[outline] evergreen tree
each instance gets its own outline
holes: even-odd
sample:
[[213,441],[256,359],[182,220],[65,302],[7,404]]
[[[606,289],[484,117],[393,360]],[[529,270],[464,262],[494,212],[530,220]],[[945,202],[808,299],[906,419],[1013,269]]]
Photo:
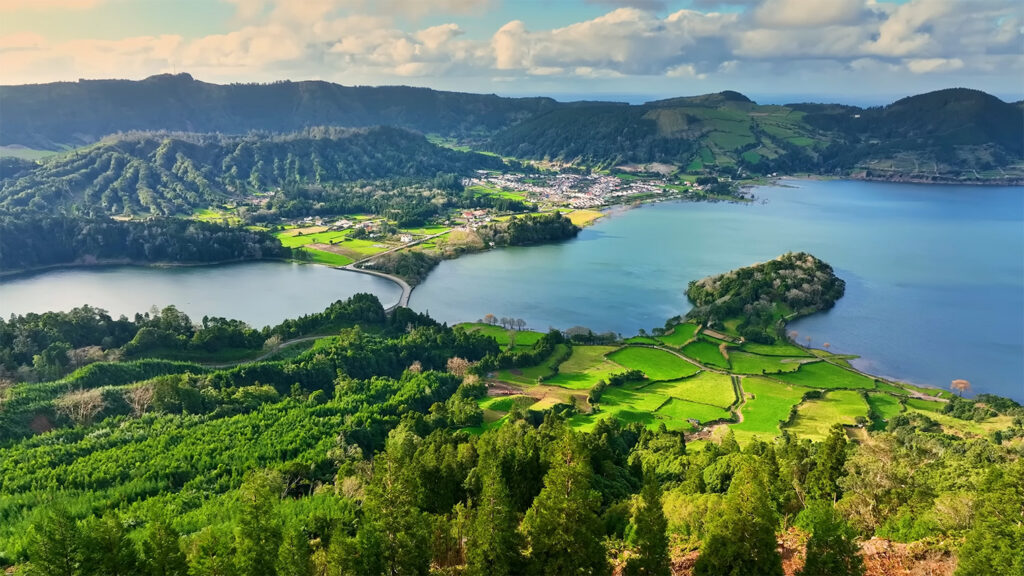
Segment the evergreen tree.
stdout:
[[480,461],[481,475],[480,481],[482,486],[478,505],[475,509],[467,543],[467,575],[482,575],[505,576],[521,572],[520,537],[517,531],[518,522],[505,481],[500,472],[497,461],[483,454]]
[[232,537],[229,526],[220,526],[208,526],[197,533],[192,537],[188,557],[188,570],[189,576],[239,576],[234,559],[235,555]]
[[358,534],[359,553],[362,563],[360,574],[419,574],[424,575],[428,574],[431,556],[429,524],[423,514],[415,505],[417,492],[411,458],[417,438],[407,428],[399,427],[389,435],[385,452],[379,455],[375,461],[375,472],[373,480],[367,490],[367,496],[364,506],[365,515]]
[[860,576],[864,574],[864,567],[856,540],[856,532],[828,502],[812,501],[798,516],[796,524],[812,534],[807,544],[805,565],[799,573],[800,576],[815,576],[826,574],[833,576]]
[[92,517],[86,520],[81,526],[82,540],[82,575],[87,576],[127,576],[135,574],[138,561],[137,553],[132,543],[128,538],[123,522],[117,512],[111,512],[100,518]]
[[250,476],[239,489],[241,510],[235,527],[235,555],[239,576],[274,576],[278,550],[281,545],[281,530],[277,509],[277,505],[283,492],[283,482],[278,472],[257,472]]
[[637,549],[637,555],[629,559],[625,567],[625,575],[630,576],[667,576],[671,573],[667,531],[667,520],[663,512],[661,488],[653,471],[648,471],[644,476],[644,482],[640,496],[640,500],[635,507],[632,520],[632,537]]
[[959,552],[956,576],[980,576],[990,574],[998,574],[1010,576],[1024,576],[1024,527],[1024,460],[1019,460],[1007,470],[995,472],[986,479],[982,487],[982,494],[975,517],[974,524]]
[[282,543],[278,551],[277,566],[277,573],[282,576],[312,576],[313,572],[312,555],[309,539],[300,526],[291,525],[284,532]]
[[741,466],[732,480],[725,501],[725,513],[713,522],[703,543],[694,571],[695,576],[737,576],[755,574],[762,576],[779,576],[783,574],[781,558],[776,548],[775,526],[776,521],[774,508],[763,481],[754,464],[749,462]]
[[834,425],[827,438],[818,445],[817,451],[814,456],[814,468],[807,474],[806,485],[806,492],[811,499],[820,500],[836,501],[841,495],[841,490],[838,485],[838,480],[845,474],[844,469],[846,458],[847,439],[845,429],[840,425]]
[[597,514],[601,495],[590,487],[591,470],[588,462],[589,457],[580,439],[573,432],[567,432],[558,442],[550,469],[544,479],[544,487],[526,514],[523,524],[523,531],[529,541],[531,553],[532,574],[552,575],[573,574],[597,575],[610,573],[607,554],[601,541],[601,524]]
[[32,573],[41,576],[75,576],[79,575],[81,534],[77,524],[65,507],[59,504],[51,504],[43,512],[40,519],[32,527],[29,534],[28,553],[32,568]]
[[143,569],[143,573],[149,576],[184,576],[187,572],[187,565],[185,557],[181,549],[180,536],[168,522],[162,519],[157,519],[149,523],[144,530],[141,542],[141,565]]

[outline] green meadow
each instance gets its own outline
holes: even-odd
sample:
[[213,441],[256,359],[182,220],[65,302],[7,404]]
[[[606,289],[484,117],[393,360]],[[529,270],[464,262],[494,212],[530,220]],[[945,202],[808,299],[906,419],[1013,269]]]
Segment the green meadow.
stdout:
[[807,400],[799,406],[794,420],[785,427],[789,431],[795,434],[800,438],[808,438],[814,440],[823,440],[828,434],[830,429],[834,424],[855,425],[858,417],[866,419],[868,406],[858,391],[851,390],[830,390],[821,398]]
[[738,440],[745,441],[756,435],[764,439],[772,438],[780,434],[780,423],[788,419],[791,408],[800,403],[807,389],[781,384],[765,378],[755,377],[747,377],[742,380],[742,388],[747,397],[740,408],[743,421],[729,426],[735,432]]
[[683,323],[675,326],[671,332],[656,339],[667,345],[679,348],[695,337],[699,327],[691,323]]
[[703,371],[695,375],[679,380],[651,383],[642,388],[644,392],[663,394],[675,398],[725,408],[732,406],[737,401],[731,377],[726,374]]
[[508,330],[500,326],[483,323],[465,323],[457,325],[457,328],[463,329],[467,332],[476,332],[490,337],[496,341],[504,348],[508,349],[514,338],[515,347],[523,349],[532,347],[543,335],[542,333],[524,330],[522,331]]
[[610,355],[609,359],[627,368],[641,370],[651,381],[662,380],[673,380],[696,374],[699,368],[695,365],[667,351],[653,348],[637,347],[625,347]]
[[716,342],[702,336],[682,348],[684,354],[704,364],[723,369],[728,369],[730,365],[729,361],[723,356]]
[[815,388],[833,389],[837,388],[858,389],[875,389],[875,380],[855,372],[823,361],[801,365],[796,372],[776,376],[787,383]]
[[607,354],[614,352],[618,348],[613,346],[574,346],[571,356],[559,366],[557,375],[545,379],[545,384],[577,390],[586,390],[596,385],[598,381],[608,379],[612,374],[624,372],[626,368],[606,358]]
[[774,356],[763,356],[736,350],[729,350],[729,361],[733,372],[739,374],[750,374],[754,375],[767,374],[775,374],[783,372],[795,372],[800,368],[803,358],[793,358]]

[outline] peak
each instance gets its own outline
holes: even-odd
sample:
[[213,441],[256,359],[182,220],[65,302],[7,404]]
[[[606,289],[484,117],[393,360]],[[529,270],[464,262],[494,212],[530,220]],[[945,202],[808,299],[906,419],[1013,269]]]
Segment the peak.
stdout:
[[174,81],[193,82],[194,78],[188,73],[182,73],[172,74],[168,73],[153,75],[144,79],[143,82],[159,82]]
[[954,102],[993,102],[1004,103],[1002,100],[992,95],[980,90],[957,87],[938,90],[917,95],[906,97],[895,102],[890,106],[898,106],[928,102],[940,102],[946,104]]
[[753,101],[741,93],[735,91],[727,90],[722,92],[693,96],[680,97],[648,102],[647,105],[658,106],[678,106],[682,105],[713,106],[719,106],[736,103],[745,104],[753,103]]

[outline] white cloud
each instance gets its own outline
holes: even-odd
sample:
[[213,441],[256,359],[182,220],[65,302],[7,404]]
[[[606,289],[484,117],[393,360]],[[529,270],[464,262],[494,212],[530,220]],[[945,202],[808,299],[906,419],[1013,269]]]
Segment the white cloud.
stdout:
[[754,18],[761,26],[784,28],[798,28],[855,24],[862,20],[866,9],[865,0],[766,0],[754,10]]
[[949,59],[943,58],[924,58],[922,59],[911,59],[906,61],[905,64],[910,71],[917,74],[922,74],[958,70],[964,67],[964,62],[958,58]]

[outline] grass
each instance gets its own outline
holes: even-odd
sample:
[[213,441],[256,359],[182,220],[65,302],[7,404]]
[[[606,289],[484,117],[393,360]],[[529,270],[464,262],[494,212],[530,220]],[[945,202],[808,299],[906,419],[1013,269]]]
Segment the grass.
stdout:
[[896,385],[884,381],[876,380],[876,389],[880,391],[887,392],[898,395],[903,396],[907,396],[909,391]]
[[911,408],[919,411],[926,412],[941,413],[945,403],[914,398],[908,398],[905,402],[909,410]]
[[788,419],[791,408],[801,402],[806,389],[794,386],[790,386],[761,377],[746,377],[742,382],[743,391],[748,396],[741,409],[743,421],[729,426],[736,433],[737,439],[748,440],[754,436],[759,436],[766,439],[775,437],[781,432],[780,423]]
[[729,362],[722,354],[717,343],[703,337],[701,337],[682,348],[682,352],[689,357],[695,359],[704,364],[713,366],[724,369],[729,369]]
[[951,399],[956,395],[950,391],[940,388],[918,386],[907,384],[903,384],[904,387],[911,390],[916,391],[923,394],[945,399]]
[[693,419],[703,423],[719,420],[727,420],[732,418],[732,414],[724,409],[710,405],[690,402],[672,397],[668,402],[659,407],[655,414],[655,418],[668,420],[666,427],[677,430],[668,422],[684,422],[689,419]]
[[722,408],[727,408],[735,403],[736,398],[730,375],[704,371],[694,376],[680,380],[654,383],[643,387],[644,391],[662,394],[673,398],[706,404]]
[[683,323],[675,326],[672,331],[668,334],[658,337],[660,341],[667,345],[679,348],[695,337],[698,327],[697,325],[689,323]]
[[802,365],[797,372],[777,376],[781,379],[789,383],[813,388],[836,389],[840,388],[851,389],[875,389],[875,380],[855,372],[824,362],[817,362]]
[[660,343],[653,338],[641,336],[637,336],[624,340],[628,344],[636,344],[653,345],[657,345]]
[[42,159],[60,153],[57,151],[32,149],[19,145],[5,145],[0,147],[0,157],[12,157],[27,160],[37,161]]
[[570,221],[577,226],[584,226],[604,216],[604,214],[598,211],[592,210],[582,210],[575,210],[568,214]]
[[559,386],[575,390],[583,390],[591,388],[600,380],[606,380],[613,374],[625,371],[622,366],[609,360],[605,356],[617,349],[613,346],[577,346],[573,347],[572,355],[559,366],[559,374],[545,380],[546,385]]
[[514,331],[508,330],[499,326],[482,323],[464,323],[456,326],[467,332],[476,332],[492,338],[504,349],[508,349],[511,342],[511,334],[515,332],[515,347],[518,349],[527,349],[532,347],[544,334],[532,331]]
[[302,251],[309,255],[311,262],[333,266],[346,266],[352,263],[353,259],[343,255],[310,248],[303,247]]
[[957,433],[962,436],[986,436],[997,430],[1004,430],[1012,426],[1012,417],[1003,415],[987,419],[981,422],[976,422],[972,420],[961,420],[950,415],[916,408],[911,405],[910,401],[915,399],[907,399],[907,412],[921,414],[939,423],[947,433]]
[[752,342],[746,342],[741,346],[741,350],[755,354],[766,356],[806,357],[811,355],[804,349],[794,345],[785,343],[763,344]]
[[904,408],[900,401],[900,399],[889,394],[879,393],[873,393],[868,395],[868,406],[872,409],[884,419],[889,420],[902,412]]
[[794,372],[799,369],[802,358],[791,358],[775,356],[765,356],[734,350],[730,350],[729,356],[732,372],[739,374],[775,374],[783,372]]
[[564,344],[557,344],[552,354],[545,362],[537,366],[514,369],[507,369],[499,371],[498,375],[498,379],[507,382],[529,386],[538,384],[539,378],[549,376],[553,374],[560,358],[561,359],[569,348]]
[[851,390],[833,390],[826,393],[823,398],[808,400],[799,406],[796,418],[785,428],[802,439],[822,440],[827,436],[831,427],[835,424],[854,425],[857,417],[866,417],[868,407],[864,400],[858,392]]
[[693,364],[669,352],[657,349],[640,347],[625,347],[607,357],[619,364],[628,368],[641,370],[651,381],[664,380],[675,380],[698,373],[699,368]]

